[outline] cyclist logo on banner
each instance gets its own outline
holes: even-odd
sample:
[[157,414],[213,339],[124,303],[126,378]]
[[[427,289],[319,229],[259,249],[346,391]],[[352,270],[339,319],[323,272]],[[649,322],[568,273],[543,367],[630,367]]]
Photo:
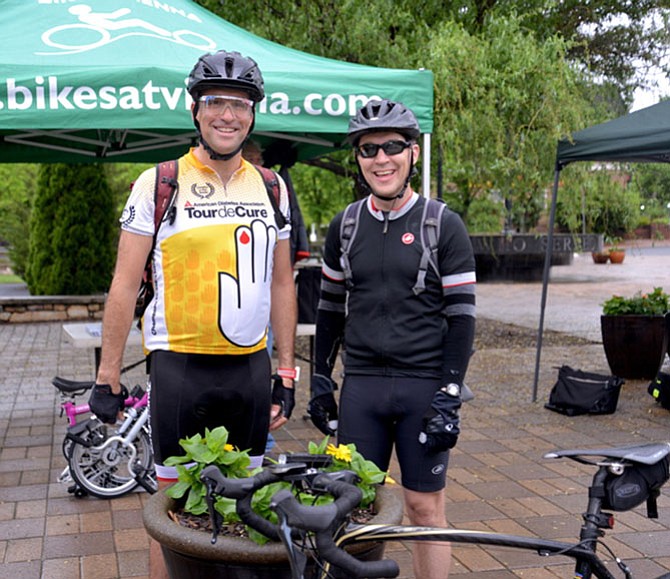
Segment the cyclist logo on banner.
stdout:
[[[35,52],[39,55],[63,55],[80,53],[93,50],[124,38],[131,36],[150,36],[191,47],[203,51],[211,51],[216,49],[216,43],[205,35],[186,29],[170,31],[155,25],[145,20],[131,16],[132,10],[128,8],[119,9],[112,12],[96,12],[87,4],[75,4],[69,8],[68,12],[77,18],[78,22],[55,26],[48,29],[41,36],[42,42],[46,45],[59,50],[48,52]],[[72,44],[73,38],[78,39],[72,32],[76,30],[85,30],[93,33],[85,33],[78,43]],[[196,16],[188,15],[196,21]],[[87,38],[91,41],[87,42],[83,38]]]

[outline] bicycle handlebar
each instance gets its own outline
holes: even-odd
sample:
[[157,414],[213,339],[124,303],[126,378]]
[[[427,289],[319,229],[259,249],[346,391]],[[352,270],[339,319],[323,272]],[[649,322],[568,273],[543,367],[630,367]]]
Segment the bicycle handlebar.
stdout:
[[270,507],[289,528],[295,528],[315,533],[317,551],[324,560],[344,570],[348,576],[359,578],[393,578],[399,576],[399,567],[394,560],[362,561],[336,545],[333,536],[333,531],[343,522],[346,517],[361,501],[362,493],[358,487],[344,480],[335,480],[326,472],[315,478],[314,483],[336,498],[333,504],[322,506],[310,506],[301,504],[289,490],[282,490],[274,495]]
[[236,511],[242,521],[272,540],[276,541],[280,539],[276,525],[254,512],[251,506],[252,497],[255,491],[267,485],[282,480],[279,476],[266,469],[251,477],[236,479],[225,477],[215,465],[209,465],[202,470],[201,479],[208,488],[208,504],[213,527],[212,543],[216,543],[216,538],[220,530],[221,516],[214,508],[213,503],[209,498],[212,493],[236,500]]
[[[248,478],[232,479],[223,476],[218,467],[211,465],[202,469],[201,478],[208,488],[208,504],[213,525],[213,543],[220,529],[221,516],[215,511],[211,495],[215,494],[236,500],[236,511],[243,522],[273,540],[289,540],[279,530],[287,527],[292,536],[296,530],[314,532],[318,552],[324,560],[346,571],[350,577],[389,578],[398,577],[399,571],[397,563],[391,560],[373,561],[361,561],[335,544],[333,534],[353,509],[360,504],[362,493],[353,483],[357,475],[350,471],[330,473],[319,472],[303,463],[289,463],[278,465],[273,465]],[[301,504],[289,490],[281,490],[273,496],[270,507],[277,513],[281,525],[275,525],[252,510],[251,499],[255,491],[267,485],[282,480],[297,480],[309,482],[310,488],[333,495],[335,499],[331,505],[309,506]]]

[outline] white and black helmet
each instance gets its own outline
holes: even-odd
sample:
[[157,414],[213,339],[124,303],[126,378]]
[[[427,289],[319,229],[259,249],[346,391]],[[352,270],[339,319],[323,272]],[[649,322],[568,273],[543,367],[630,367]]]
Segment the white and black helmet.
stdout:
[[413,112],[403,104],[386,99],[369,101],[357,111],[356,115],[350,120],[348,130],[348,141],[355,146],[362,135],[372,132],[393,131],[400,133],[410,140],[416,140],[420,134],[419,124]]
[[249,98],[255,102],[260,102],[265,97],[263,77],[257,64],[252,58],[243,56],[238,52],[230,52],[222,50],[212,54],[208,53],[201,56],[189,74],[187,85],[188,90],[195,101],[205,89],[223,87],[243,90],[249,94]]

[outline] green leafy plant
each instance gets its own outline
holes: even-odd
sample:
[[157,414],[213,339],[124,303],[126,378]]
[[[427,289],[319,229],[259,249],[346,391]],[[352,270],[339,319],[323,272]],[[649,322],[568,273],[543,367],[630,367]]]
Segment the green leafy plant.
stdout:
[[623,238],[616,236],[606,236],[605,242],[608,247],[608,251],[612,252],[617,251],[621,251],[624,249],[621,245]]
[[[229,432],[222,426],[212,430],[206,429],[204,437],[199,434],[180,440],[180,445],[184,451],[185,455],[169,457],[164,463],[168,466],[176,466],[179,481],[165,491],[170,498],[183,501],[183,511],[195,515],[207,515],[206,488],[200,479],[201,472],[208,465],[216,465],[226,477],[244,478],[255,474],[260,469],[250,469],[250,456],[247,450],[239,450],[228,443]],[[376,495],[375,485],[382,483],[387,475],[373,463],[364,459],[353,444],[336,446],[329,443],[329,436],[319,444],[310,441],[308,449],[310,454],[328,454],[333,456],[333,462],[325,471],[352,470],[357,474],[360,480],[358,487],[364,492],[360,507],[365,508],[372,504]],[[252,499],[252,509],[258,514],[274,523],[277,522],[276,514],[269,509],[272,496],[282,488],[291,488],[291,484],[284,482],[277,482],[262,488],[255,493]],[[222,515],[224,524],[240,523],[240,519],[235,510],[235,500],[219,497],[215,505],[216,510]],[[306,504],[327,504],[333,501],[332,497],[325,495],[316,496],[308,493],[296,492],[297,499]],[[260,544],[266,543],[269,539],[247,526],[247,531],[251,539]]]
[[604,315],[663,315],[669,311],[669,295],[665,293],[661,287],[655,287],[652,293],[644,294],[638,292],[631,297],[625,297],[614,295],[602,304]]

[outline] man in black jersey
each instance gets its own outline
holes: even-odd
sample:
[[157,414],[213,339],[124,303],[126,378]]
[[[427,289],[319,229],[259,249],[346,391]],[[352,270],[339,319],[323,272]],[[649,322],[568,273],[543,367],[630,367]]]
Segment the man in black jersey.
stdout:
[[[426,200],[413,191],[410,182],[420,150],[416,140],[421,132],[413,112],[400,103],[374,99],[363,106],[349,124],[349,139],[355,151],[360,188],[367,194],[350,242],[343,251],[342,232],[343,211],[331,222],[325,243],[320,298],[317,319],[315,372],[311,382],[309,412],[315,425],[325,434],[337,434],[339,444],[355,443],[358,450],[382,469],[388,469],[394,446],[400,466],[405,503],[410,521],[414,525],[446,526],[444,492],[449,451],[456,443],[460,429],[461,390],[473,344],[475,323],[475,260],[467,231],[459,216],[446,208],[441,210],[436,265],[426,270],[425,289],[416,291],[416,282],[424,247],[422,221]],[[451,550],[447,544],[417,542],[414,547],[414,576],[420,579],[446,578],[449,572]],[[334,394],[336,387],[331,375],[340,344],[346,344],[345,376],[338,409]]]

